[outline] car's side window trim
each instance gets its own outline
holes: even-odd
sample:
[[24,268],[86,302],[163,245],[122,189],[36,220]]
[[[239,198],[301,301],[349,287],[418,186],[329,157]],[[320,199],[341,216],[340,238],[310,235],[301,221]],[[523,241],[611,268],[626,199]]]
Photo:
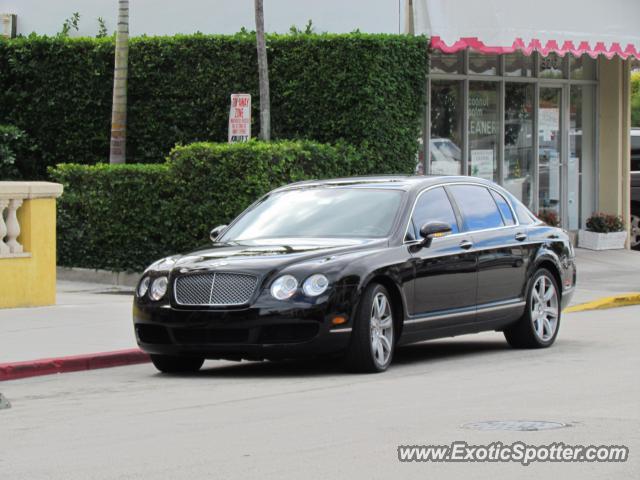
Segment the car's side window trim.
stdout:
[[[515,226],[516,216],[512,210],[505,196],[501,194],[495,190],[491,190],[491,195],[496,205],[506,227],[507,226],[511,226],[511,227]],[[513,223],[509,224],[508,225],[507,220],[502,209],[498,203],[496,199],[495,195],[497,195],[504,200],[510,211],[512,215],[511,219]]]
[[[439,187],[442,188],[449,202],[455,218],[456,220],[456,225],[458,232],[462,231],[462,224],[457,207],[452,200],[450,193],[447,189],[445,184],[440,185],[434,185],[426,188],[417,195],[413,205],[405,233],[403,243],[418,243],[421,241],[420,236],[420,230],[421,226],[418,226],[414,221],[415,209],[422,194],[428,191]],[[407,240],[407,235],[409,231],[409,227],[413,228],[415,240]]]
[[[444,187],[449,197],[447,186],[460,185],[471,185],[480,186],[494,191],[497,193],[502,195],[505,199],[514,217],[516,223],[513,225],[490,228],[472,231],[475,232],[473,233],[511,228],[520,226],[520,222],[510,199],[501,194],[499,190],[489,185],[476,182],[447,182],[426,187],[417,194],[412,207],[405,229],[403,239],[403,244],[408,245],[415,244],[421,242],[421,239],[406,241],[408,229],[411,223],[416,206],[418,201],[423,194],[432,189],[440,187]],[[473,232],[460,230],[460,232],[448,235],[446,238],[457,236],[466,235]],[[450,198],[454,211],[457,217],[459,210],[456,202]]]

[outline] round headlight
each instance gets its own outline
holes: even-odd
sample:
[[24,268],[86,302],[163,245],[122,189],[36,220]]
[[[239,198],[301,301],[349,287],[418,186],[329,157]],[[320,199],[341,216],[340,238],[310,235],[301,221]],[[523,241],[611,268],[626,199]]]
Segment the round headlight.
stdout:
[[314,274],[306,279],[303,285],[303,290],[307,296],[316,296],[320,295],[326,291],[328,287],[329,282],[326,276],[321,274]]
[[166,276],[162,276],[157,278],[152,282],[149,295],[152,300],[156,301],[161,299],[165,295],[167,290],[168,280]]
[[147,292],[149,287],[150,280],[151,279],[147,276],[143,278],[138,287],[138,291],[137,292],[139,297],[143,297],[146,293]]
[[280,277],[274,281],[271,287],[271,295],[275,298],[279,300],[284,300],[289,298],[293,296],[298,286],[296,278],[291,275],[285,275]]

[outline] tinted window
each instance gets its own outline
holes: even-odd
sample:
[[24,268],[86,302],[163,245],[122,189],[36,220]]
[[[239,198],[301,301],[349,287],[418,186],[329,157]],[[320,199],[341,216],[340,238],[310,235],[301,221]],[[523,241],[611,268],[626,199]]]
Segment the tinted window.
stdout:
[[535,222],[535,218],[533,215],[525,206],[518,202],[512,202],[513,205],[520,224],[525,225],[533,224]]
[[452,233],[456,233],[459,231],[455,215],[447,194],[442,187],[436,187],[425,192],[419,197],[414,210],[407,238],[409,240],[413,240],[419,238],[419,230],[424,224],[434,221],[440,221],[448,223],[452,229]]
[[488,189],[480,186],[466,185],[455,185],[450,187],[451,190],[464,218],[465,225],[468,230],[477,230],[500,227],[504,225],[501,215],[495,202]]
[[221,242],[293,237],[383,237],[389,234],[403,195],[399,190],[380,190],[364,188],[342,188],[318,187],[288,190],[269,194],[249,210],[222,235]]
[[513,213],[507,202],[503,196],[492,190],[490,191],[499,209],[503,220],[506,225],[515,225],[515,220],[513,216]]

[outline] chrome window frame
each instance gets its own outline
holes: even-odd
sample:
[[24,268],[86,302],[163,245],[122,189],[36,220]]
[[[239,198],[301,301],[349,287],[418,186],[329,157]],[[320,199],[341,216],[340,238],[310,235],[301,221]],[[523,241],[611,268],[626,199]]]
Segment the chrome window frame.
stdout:
[[[481,232],[503,230],[501,229],[513,228],[521,226],[519,219],[509,197],[505,195],[492,185],[488,185],[483,183],[470,181],[462,181],[458,182],[452,182],[440,183],[435,185],[431,185],[423,189],[417,194],[410,212],[404,232],[402,245],[413,245],[423,243],[421,239],[406,241],[409,226],[411,223],[417,203],[422,195],[428,191],[435,188],[442,187],[459,185],[474,186],[479,186],[494,191],[502,196],[505,200],[511,211],[516,223],[513,225],[504,225],[500,227],[495,227],[484,229],[470,230],[462,231],[448,235],[442,238],[449,238]],[[451,206],[455,213],[455,210],[453,203]],[[496,207],[499,211],[497,204]]]

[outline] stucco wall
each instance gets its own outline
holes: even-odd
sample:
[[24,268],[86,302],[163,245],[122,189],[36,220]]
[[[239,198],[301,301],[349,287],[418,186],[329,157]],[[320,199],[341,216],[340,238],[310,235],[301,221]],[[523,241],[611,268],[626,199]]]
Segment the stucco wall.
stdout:
[[601,212],[622,215],[628,227],[630,194],[630,141],[629,137],[630,127],[630,61],[624,61],[616,57],[610,60],[603,60],[599,62],[599,178],[598,207]]
[[56,200],[52,198],[26,199],[17,214],[21,229],[21,233],[18,238],[28,255],[14,258],[0,258],[0,308],[38,306],[54,304],[56,296]]
[[[267,31],[285,33],[293,24],[302,29],[310,18],[317,32],[349,32],[359,28],[362,32],[380,33],[399,33],[399,28],[404,28],[404,0],[265,0],[265,27]],[[234,33],[244,27],[251,31],[255,28],[253,0],[130,0],[130,30],[132,35],[169,35],[177,33]],[[17,13],[18,34],[28,34],[34,31],[40,34],[54,34],[60,31],[62,23],[75,12],[79,12],[81,16],[79,32],[71,35],[95,36],[98,28],[97,17],[103,17],[111,34],[115,30],[118,0],[0,0],[0,13]]]

